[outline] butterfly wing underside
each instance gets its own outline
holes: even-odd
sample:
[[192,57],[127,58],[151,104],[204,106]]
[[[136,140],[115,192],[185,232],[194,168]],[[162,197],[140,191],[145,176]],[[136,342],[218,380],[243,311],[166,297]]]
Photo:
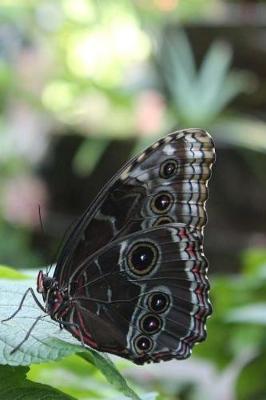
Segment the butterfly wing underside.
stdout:
[[212,312],[208,296],[209,284],[206,276],[208,264],[203,252],[203,230],[207,219],[205,205],[208,195],[208,182],[215,157],[214,146],[209,133],[199,129],[189,129],[173,133],[160,140],[129,162],[104,188],[73,229],[59,257],[54,276],[62,287],[68,287],[72,300],[72,306],[64,316],[63,320],[76,323],[67,328],[78,338],[82,335],[84,342],[94,348],[122,356],[140,364],[146,362],[188,357],[194,344],[205,339],[206,335],[205,324],[207,316]]

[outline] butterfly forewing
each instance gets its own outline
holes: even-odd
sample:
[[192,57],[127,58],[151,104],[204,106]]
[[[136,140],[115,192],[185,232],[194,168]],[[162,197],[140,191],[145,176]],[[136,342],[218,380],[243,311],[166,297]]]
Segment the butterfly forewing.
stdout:
[[[84,214],[71,232],[58,260],[55,275],[60,285],[65,285],[73,271],[78,265],[107,243],[119,237],[165,223],[178,222],[195,227],[202,228],[206,223],[206,212],[204,206],[208,194],[207,187],[207,182],[210,176],[212,164],[214,160],[214,147],[211,137],[206,132],[199,129],[191,129],[170,134],[147,149],[140,155],[132,159],[104,188]],[[170,171],[173,164],[174,169]]]
[[188,357],[195,342],[203,341],[206,335],[205,326],[206,317],[212,312],[208,297],[209,284],[206,275],[208,265],[202,249],[203,231],[207,219],[205,205],[208,195],[207,186],[215,156],[213,143],[209,134],[199,129],[189,129],[171,134],[160,140],[133,159],[107,184],[73,229],[69,236],[58,260],[54,276],[60,288],[67,288],[71,303],[62,316],[57,318],[69,323],[66,327],[77,337],[96,349],[120,355],[140,364],[146,362]]

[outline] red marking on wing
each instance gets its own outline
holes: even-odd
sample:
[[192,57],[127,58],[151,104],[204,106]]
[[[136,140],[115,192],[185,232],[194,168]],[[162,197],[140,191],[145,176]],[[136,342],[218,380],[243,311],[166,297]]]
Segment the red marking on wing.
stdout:
[[80,333],[82,333],[84,343],[92,347],[97,347],[97,345],[95,341],[93,340],[91,335],[87,330],[84,324],[84,322],[81,314],[77,307],[76,310],[78,316],[79,322],[79,327],[80,329],[75,328],[77,336],[80,340]]
[[186,250],[187,252],[190,256],[190,257],[194,258],[196,256],[194,243],[188,243]]
[[178,233],[179,237],[182,239],[187,239],[188,237],[186,230],[183,228],[181,228]]

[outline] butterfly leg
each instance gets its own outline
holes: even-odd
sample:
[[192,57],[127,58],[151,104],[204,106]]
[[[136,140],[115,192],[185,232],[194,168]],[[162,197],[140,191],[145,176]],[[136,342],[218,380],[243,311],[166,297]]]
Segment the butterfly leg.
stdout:
[[10,355],[14,354],[28,339],[33,330],[39,321],[43,318],[47,316],[47,313],[46,315],[42,315],[36,318],[36,319],[28,331],[24,338],[10,353]]
[[76,328],[78,330],[81,343],[84,348],[86,348],[83,337],[82,333],[78,324],[73,322],[64,321],[60,320],[59,323],[60,329],[62,325],[63,326],[72,326]]
[[32,288],[28,288],[25,292],[16,311],[10,316],[8,318],[1,320],[1,322],[5,322],[15,317],[17,314],[21,309],[23,305],[25,299],[28,293],[31,293],[32,296],[37,305],[41,308],[42,311],[46,312],[45,308],[43,306],[39,301]]

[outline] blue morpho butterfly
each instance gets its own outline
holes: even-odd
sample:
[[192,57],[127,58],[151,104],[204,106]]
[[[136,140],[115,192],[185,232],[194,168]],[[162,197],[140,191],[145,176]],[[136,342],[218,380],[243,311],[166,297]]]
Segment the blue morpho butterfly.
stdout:
[[[19,308],[9,319],[19,311],[26,295],[30,291],[41,309],[84,344],[100,351],[111,353],[129,359],[137,364],[174,359],[186,359],[190,354],[194,344],[206,338],[205,319],[212,313],[208,296],[209,284],[206,276],[208,263],[203,251],[203,230],[207,220],[205,205],[208,195],[207,187],[215,157],[214,144],[209,134],[202,129],[188,129],[175,132],[159,140],[125,165],[106,185],[71,230],[59,255],[53,276],[39,272],[37,280],[37,291],[42,294],[44,305],[39,302],[31,288],[25,293]],[[25,341],[38,321],[37,319],[25,338],[12,352],[16,351]]]

